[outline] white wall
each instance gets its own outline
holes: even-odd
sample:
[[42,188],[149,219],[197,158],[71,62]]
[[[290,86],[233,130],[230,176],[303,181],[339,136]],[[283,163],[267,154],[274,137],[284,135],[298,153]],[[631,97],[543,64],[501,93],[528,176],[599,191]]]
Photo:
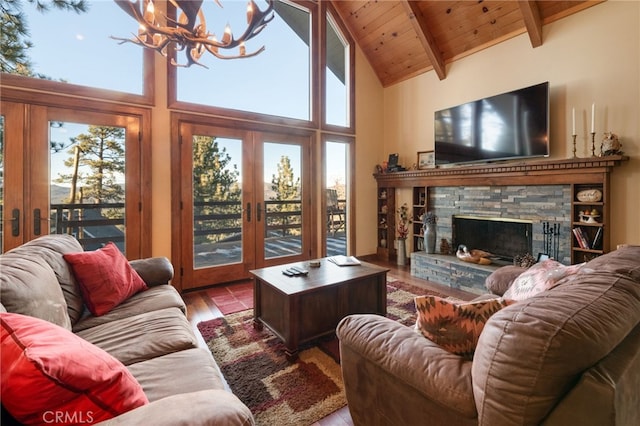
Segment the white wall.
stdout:
[[[578,156],[586,157],[591,154],[590,117],[591,103],[596,103],[596,148],[604,131],[613,131],[621,137],[624,153],[632,158],[612,174],[611,246],[622,243],[640,244],[640,134],[640,2],[608,1],[543,27],[543,46],[533,49],[526,34],[517,37],[447,65],[447,77],[441,82],[433,71],[384,89],[383,146],[377,157],[378,164],[391,152],[399,152],[401,164],[407,166],[415,163],[417,151],[433,150],[433,115],[436,110],[546,81],[550,82],[551,97],[550,126],[551,158],[567,158],[572,156],[571,129],[571,109],[576,108]],[[402,190],[398,202],[411,202],[410,190]]]

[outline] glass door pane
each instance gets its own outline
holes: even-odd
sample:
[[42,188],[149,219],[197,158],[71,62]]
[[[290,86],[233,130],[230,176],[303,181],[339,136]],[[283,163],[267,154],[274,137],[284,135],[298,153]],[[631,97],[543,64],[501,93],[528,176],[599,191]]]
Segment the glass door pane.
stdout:
[[[125,254],[125,141],[126,129],[121,127],[69,122],[49,121],[50,164],[49,168],[50,234],[69,234],[78,239],[85,250],[95,250],[110,242],[115,243],[121,251]],[[33,223],[38,224],[37,216]],[[40,220],[47,220],[44,216]]]
[[180,140],[179,163],[174,164],[173,179],[180,188],[179,222],[174,223],[172,237],[179,242],[179,251],[174,254],[180,263],[177,279],[183,290],[201,287],[248,278],[253,263],[254,239],[251,229],[255,221],[255,206],[252,202],[251,191],[242,186],[251,181],[252,168],[247,159],[251,141],[246,131],[185,122],[180,122]]
[[272,142],[265,142],[263,146],[264,158],[264,175],[263,184],[264,192],[263,197],[265,214],[263,239],[264,259],[272,259],[287,256],[293,256],[302,254],[302,182],[301,178],[302,174],[301,164],[302,150],[300,145]]
[[242,187],[242,139],[196,135],[192,139],[193,213],[193,268],[197,269],[242,262],[243,258]]

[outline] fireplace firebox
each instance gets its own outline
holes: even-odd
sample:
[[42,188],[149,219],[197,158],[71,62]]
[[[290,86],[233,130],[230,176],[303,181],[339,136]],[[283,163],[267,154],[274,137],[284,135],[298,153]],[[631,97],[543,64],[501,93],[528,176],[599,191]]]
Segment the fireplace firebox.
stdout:
[[469,249],[480,249],[492,253],[500,260],[511,262],[515,256],[532,252],[532,221],[515,219],[459,215],[454,215],[452,219],[452,239],[455,250],[460,244],[465,245]]

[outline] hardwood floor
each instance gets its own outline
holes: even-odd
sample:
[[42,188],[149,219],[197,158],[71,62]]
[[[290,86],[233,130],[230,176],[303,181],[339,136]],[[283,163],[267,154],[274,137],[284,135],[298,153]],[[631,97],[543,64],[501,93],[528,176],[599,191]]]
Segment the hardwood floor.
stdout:
[[[187,316],[201,344],[207,346],[196,327],[199,322],[221,317],[223,313],[213,301],[215,299],[220,303],[238,303],[251,281],[246,281],[222,286],[218,286],[185,293],[182,296],[187,306]],[[366,259],[367,262],[373,263],[390,269],[388,276],[415,286],[447,294],[451,296],[467,299],[476,295],[454,289],[411,276],[410,271],[410,266],[399,266],[391,262]],[[347,406],[340,409],[310,426],[354,426]],[[230,295],[238,294],[237,301],[226,297]]]

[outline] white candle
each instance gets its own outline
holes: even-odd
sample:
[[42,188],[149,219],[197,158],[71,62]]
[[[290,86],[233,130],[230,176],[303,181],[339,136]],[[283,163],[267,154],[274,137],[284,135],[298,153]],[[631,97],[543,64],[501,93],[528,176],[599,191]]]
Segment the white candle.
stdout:
[[591,121],[591,133],[595,133],[595,103],[592,104]]
[[575,118],[575,108],[573,108],[572,111],[572,135],[576,135]]

